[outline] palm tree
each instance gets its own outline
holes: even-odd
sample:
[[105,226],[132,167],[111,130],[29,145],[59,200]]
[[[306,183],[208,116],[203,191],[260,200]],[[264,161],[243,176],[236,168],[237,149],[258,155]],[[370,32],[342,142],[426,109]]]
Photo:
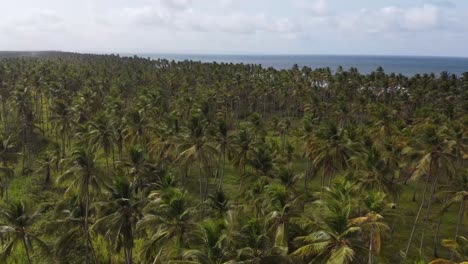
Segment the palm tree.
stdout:
[[150,128],[148,121],[143,110],[132,110],[127,114],[126,119],[126,127],[124,130],[125,138],[132,144],[138,144],[142,146],[146,147],[148,140],[147,130]]
[[246,165],[248,162],[248,157],[250,153],[253,146],[253,138],[250,132],[244,127],[238,128],[238,130],[233,140],[233,146],[234,150],[233,155],[233,159],[234,165],[242,168],[242,174],[244,175],[246,171]]
[[66,152],[66,140],[70,133],[71,133],[73,120],[72,115],[73,113],[71,108],[70,103],[66,102],[62,100],[54,100],[54,104],[51,107],[52,116],[50,116],[50,120],[53,124],[55,130],[56,138],[58,142],[58,135],[60,134],[62,158],[65,158]]
[[357,257],[356,251],[360,246],[353,243],[356,234],[362,230],[359,226],[353,225],[352,219],[350,218],[352,206],[351,192],[354,187],[347,182],[335,186],[334,190],[326,189],[320,201],[316,202],[318,211],[320,216],[318,219],[302,218],[298,220],[299,224],[311,231],[307,236],[298,236],[295,240],[304,244],[292,253],[309,259],[313,258],[311,262],[323,260],[329,263],[337,263],[341,264],[350,263]]
[[93,228],[101,228],[105,231],[105,235],[113,244],[116,250],[119,251],[122,246],[124,248],[125,260],[125,264],[131,264],[133,261],[133,256],[132,252],[134,244],[134,230],[141,213],[141,202],[137,200],[133,193],[134,185],[129,182],[127,178],[117,178],[112,185],[108,187],[109,199],[105,201],[96,203],[97,207],[99,208],[98,217],[93,226]]
[[218,120],[216,133],[214,139],[217,143],[216,149],[222,154],[219,160],[218,161],[218,171],[220,174],[218,189],[222,190],[225,173],[226,159],[226,153],[231,150],[232,137],[228,134],[228,128],[225,120],[223,119],[219,121]]
[[[442,241],[442,245],[450,250],[452,255],[457,255],[457,257],[461,260],[460,264],[464,264],[467,262],[463,260],[468,259],[468,239],[462,236],[460,236],[455,238],[455,240],[449,240],[447,239]],[[452,260],[440,259],[440,258],[430,262],[429,264],[452,264],[454,263]]]
[[149,165],[147,154],[145,152],[141,147],[137,146],[132,146],[129,151],[129,159],[123,163],[123,166],[129,169],[129,174],[132,178],[134,189],[135,193],[141,192],[141,199],[145,198],[143,190],[144,186],[144,175]]
[[12,135],[1,135],[0,140],[0,159],[1,163],[0,172],[2,172],[3,176],[1,179],[2,190],[5,194],[5,198],[8,205],[9,201],[9,197],[8,192],[9,184],[10,180],[14,177],[14,169],[10,167],[10,163],[15,162],[17,157],[19,154],[14,151],[16,147]]
[[90,142],[92,146],[98,146],[102,147],[105,155],[107,176],[109,176],[109,157],[113,151],[114,136],[114,132],[110,117],[103,113],[99,113],[94,120],[89,123],[91,128],[88,135]]
[[393,168],[389,168],[389,167],[385,160],[384,154],[375,146],[371,142],[371,146],[367,146],[358,152],[349,159],[350,163],[353,164],[355,180],[360,184],[363,189],[373,191],[384,191],[387,193],[392,194],[396,193],[396,184],[392,180],[392,176]]
[[[463,190],[455,193],[454,193],[452,198],[447,201],[444,205],[442,210],[445,211],[449,209],[452,205],[456,203],[460,203],[459,209],[458,212],[457,223],[455,233],[455,237],[454,235],[455,241],[460,235],[460,231],[461,227],[463,224],[463,219],[465,215],[466,206],[466,202],[468,199],[468,191]],[[451,253],[451,260],[452,262],[455,254],[453,250]]]
[[151,200],[144,210],[144,216],[137,224],[137,229],[144,231],[149,235],[144,244],[142,252],[140,254],[140,258],[147,263],[158,263],[168,258],[173,255],[180,256],[180,250],[186,247],[190,240],[190,236],[189,232],[193,227],[193,223],[191,219],[191,215],[194,210],[187,205],[187,193],[177,188],[169,188],[161,192],[155,192],[150,195]]
[[416,169],[412,175],[412,179],[417,179],[423,175],[427,176],[426,177],[421,201],[408,242],[405,253],[405,258],[409,252],[409,251],[417,224],[425,202],[426,202],[426,193],[430,182],[432,179],[432,183],[427,204],[426,213],[422,227],[422,231],[420,245],[419,249],[422,249],[424,242],[424,237],[431,207],[434,197],[435,191],[437,187],[440,175],[443,175],[449,177],[453,174],[454,168],[452,161],[452,148],[454,144],[447,137],[445,127],[438,127],[434,124],[424,123],[414,128],[414,129],[418,136],[417,146],[416,150],[409,149],[406,151],[415,153],[421,157],[417,162]]
[[33,243],[48,253],[48,249],[46,245],[33,231],[32,225],[33,225],[40,215],[38,212],[32,213],[29,210],[22,202],[15,202],[10,205],[0,210],[1,223],[0,230],[1,234],[10,234],[10,241],[3,245],[1,256],[6,264],[6,258],[11,255],[14,248],[20,245],[23,247],[27,259],[27,263],[32,264],[31,254],[33,250]]
[[86,263],[89,263],[89,248],[92,247],[89,232],[89,211],[92,200],[92,192],[98,192],[103,184],[103,178],[97,168],[94,153],[90,148],[78,148],[71,154],[71,168],[69,169],[57,179],[58,184],[67,181],[69,185],[65,193],[76,191],[80,204],[84,205],[85,215],[84,220],[85,240],[87,244],[86,251]]
[[267,195],[265,207],[267,207],[270,213],[268,216],[268,220],[271,224],[271,229],[275,230],[274,243],[274,249],[276,254],[285,255],[289,252],[289,236],[288,238],[289,230],[290,218],[297,215],[298,212],[296,204],[297,199],[294,199],[290,189],[286,186],[281,184],[271,184],[265,187],[266,195]]
[[83,243],[83,239],[86,237],[86,231],[84,227],[85,217],[85,209],[82,203],[79,202],[79,197],[73,196],[61,201],[55,206],[56,220],[50,222],[48,229],[49,233],[56,234],[58,238],[55,242],[53,249],[55,259],[59,262],[71,261],[69,260],[74,258],[74,252],[80,252],[79,256],[76,263],[82,263],[86,256],[82,256],[81,253],[83,250],[83,244],[85,248],[89,246],[95,262],[97,262],[97,258],[94,249],[90,243],[86,242]]
[[207,220],[198,225],[198,227],[194,233],[194,240],[197,245],[200,245],[195,249],[186,250],[183,254],[183,259],[187,260],[191,260],[195,263],[212,264],[220,264],[227,263],[229,259],[233,258],[233,253],[228,251],[226,240],[226,223],[221,220]]
[[44,182],[45,184],[49,184],[51,180],[52,171],[53,171],[56,165],[56,158],[54,154],[50,152],[45,152],[42,156],[38,161],[39,164],[38,171],[42,171],[45,175],[44,178]]
[[305,151],[313,158],[313,164],[320,172],[322,176],[321,185],[322,189],[325,185],[325,181],[328,176],[329,179],[328,186],[331,187],[332,183],[333,175],[338,171],[345,168],[347,166],[348,160],[351,154],[351,150],[348,146],[348,143],[345,137],[345,132],[343,129],[332,123],[327,123],[329,124],[322,125],[314,136],[313,139],[308,141],[306,148],[309,150]]
[[[208,123],[199,115],[193,115],[188,126],[188,131],[183,136],[182,142],[179,147],[180,151],[178,159],[187,164],[193,164],[197,162],[199,178],[200,197],[200,201],[203,202],[205,196],[203,190],[203,168],[209,167],[211,159],[217,154],[217,150],[208,137]],[[206,184],[205,189],[205,194],[208,192]],[[208,174],[206,177],[206,183],[208,179]]]
[[368,263],[370,264],[374,263],[374,255],[379,255],[381,248],[381,240],[382,232],[387,230],[390,228],[383,221],[384,217],[381,215],[386,205],[385,201],[386,195],[381,192],[371,192],[366,195],[364,199],[364,203],[369,211],[365,216],[355,218],[350,220],[349,225],[354,226],[358,226],[362,228],[363,232],[367,233],[368,237],[369,244],[368,251]]
[[271,176],[271,173],[270,173],[273,168],[273,159],[270,148],[265,144],[260,144],[259,146],[251,150],[250,156],[249,157],[248,164],[252,166],[257,173],[262,176]]

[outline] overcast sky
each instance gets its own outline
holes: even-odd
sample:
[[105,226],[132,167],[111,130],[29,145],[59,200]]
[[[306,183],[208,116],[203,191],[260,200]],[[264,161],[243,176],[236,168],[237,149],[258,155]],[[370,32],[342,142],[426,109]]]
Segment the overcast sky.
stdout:
[[372,54],[395,55],[468,56],[468,0],[278,0],[69,0],[0,0],[0,50],[58,50],[84,52],[139,52],[229,54]]

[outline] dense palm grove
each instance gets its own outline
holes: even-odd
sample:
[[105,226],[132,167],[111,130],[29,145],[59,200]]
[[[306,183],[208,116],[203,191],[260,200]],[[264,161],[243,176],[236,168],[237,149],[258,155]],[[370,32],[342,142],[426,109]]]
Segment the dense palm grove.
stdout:
[[459,263],[467,260],[467,239],[468,161],[467,147],[468,73],[458,76],[448,74],[405,76],[385,73],[382,68],[364,76],[356,70],[297,68],[278,70],[253,65],[181,62],[112,56],[48,53],[43,56],[0,59],[1,137],[0,153],[1,201],[0,207],[1,263],[384,263]]

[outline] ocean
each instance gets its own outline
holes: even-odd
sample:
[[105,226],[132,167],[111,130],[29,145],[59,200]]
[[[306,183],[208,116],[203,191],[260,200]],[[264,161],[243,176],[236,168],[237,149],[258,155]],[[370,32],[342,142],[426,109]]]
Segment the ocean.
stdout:
[[[261,64],[264,67],[272,67],[278,69],[289,69],[296,63],[299,67],[306,66],[313,68],[321,68],[328,67],[334,71],[340,66],[346,69],[353,67],[357,68],[362,73],[369,73],[381,66],[388,73],[399,73],[410,76],[420,73],[420,74],[429,73],[439,74],[444,71],[453,74],[461,75],[463,73],[468,71],[468,58],[446,57],[426,57],[404,56],[378,56],[336,55],[201,55],[179,54],[135,54],[142,57],[148,57],[153,59],[162,58],[178,61],[189,60],[205,62],[257,64]],[[130,54],[120,54],[124,56]]]

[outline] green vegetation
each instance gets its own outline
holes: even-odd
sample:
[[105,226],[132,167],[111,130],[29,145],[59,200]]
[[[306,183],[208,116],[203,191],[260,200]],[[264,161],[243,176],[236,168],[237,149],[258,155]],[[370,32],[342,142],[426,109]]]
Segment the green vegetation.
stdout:
[[468,73],[458,77],[450,74],[405,76],[385,73],[382,68],[363,76],[357,70],[294,68],[287,70],[266,69],[255,65],[179,62],[128,57],[57,53],[52,52],[35,57],[13,57],[0,59],[1,136],[0,141],[0,178],[2,198],[0,204],[0,238],[2,263],[332,263],[457,263],[467,260],[468,140]]

